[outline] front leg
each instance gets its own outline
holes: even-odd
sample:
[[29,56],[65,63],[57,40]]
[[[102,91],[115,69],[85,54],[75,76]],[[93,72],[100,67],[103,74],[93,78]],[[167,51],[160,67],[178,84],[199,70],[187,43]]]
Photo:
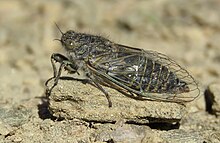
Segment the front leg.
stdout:
[[[46,89],[47,87],[46,92],[46,96],[49,96],[52,90],[58,83],[58,81],[60,78],[63,68],[69,72],[70,73],[76,73],[80,74],[76,71],[78,70],[78,66],[73,62],[70,62],[68,58],[63,55],[62,55],[58,53],[55,53],[51,55],[51,62],[53,70],[53,77],[49,78],[45,83]],[[52,87],[50,89],[48,86],[48,82],[53,79],[54,79],[54,83]],[[58,71],[57,70],[55,63],[55,62],[59,62],[60,64]]]

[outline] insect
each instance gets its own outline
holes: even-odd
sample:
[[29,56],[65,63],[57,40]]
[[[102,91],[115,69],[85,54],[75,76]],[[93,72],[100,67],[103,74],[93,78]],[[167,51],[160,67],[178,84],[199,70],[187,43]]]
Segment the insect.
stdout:
[[[181,103],[194,100],[199,94],[198,84],[188,72],[173,60],[163,54],[153,51],[140,49],[117,44],[103,37],[84,33],[80,33],[70,30],[65,33],[62,32],[56,24],[62,35],[60,39],[55,39],[60,41],[67,53],[66,56],[56,53],[52,54],[51,61],[54,73],[53,77],[47,80],[45,84],[47,85],[50,80],[54,79],[53,87],[47,90],[49,94],[54,86],[56,86],[61,76],[62,69],[66,69],[69,73],[81,75],[85,79],[92,83],[104,93],[107,98],[110,108],[112,105],[109,94],[104,90],[103,85],[107,85],[113,88],[121,90],[133,96],[140,98],[151,100],[173,102]],[[57,72],[55,62],[61,63]]]

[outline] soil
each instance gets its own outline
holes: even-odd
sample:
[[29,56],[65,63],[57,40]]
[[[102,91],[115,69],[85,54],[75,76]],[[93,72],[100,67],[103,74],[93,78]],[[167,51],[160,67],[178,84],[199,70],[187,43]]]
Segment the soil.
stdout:
[[[13,1],[1,0],[0,5],[0,142],[20,142],[24,143],[35,142],[110,142],[215,142],[220,142],[220,48],[219,44],[220,34],[220,0],[214,0],[165,0],[143,1],[132,0],[122,1],[110,0],[112,1],[96,0],[91,1],[81,0],[46,1],[42,0],[34,1],[25,0]],[[124,109],[133,109],[124,116],[117,114],[121,110],[108,109],[107,100],[94,87],[73,81],[62,81],[54,90],[53,94],[57,96],[57,93],[64,94],[74,92],[87,95],[96,96],[95,93],[102,98],[91,101],[93,113],[86,109],[82,114],[68,110],[76,106],[69,101],[61,100],[54,105],[54,98],[46,99],[44,82],[53,75],[50,59],[52,53],[66,54],[59,41],[55,40],[60,38],[61,34],[55,25],[56,22],[62,31],[73,30],[103,36],[117,43],[139,48],[156,51],[164,54],[175,60],[189,71],[199,84],[200,96],[193,101],[186,104],[183,112],[182,105],[170,105],[173,103],[155,103],[148,100],[149,105],[143,108],[149,120],[144,121],[136,118],[135,114],[139,113],[138,101],[126,101],[125,107],[112,96],[113,104]],[[171,107],[175,108],[171,112],[167,111]],[[130,102],[134,106],[127,108]],[[156,118],[158,122],[149,122]],[[76,84],[75,89],[69,85]],[[64,93],[66,88],[71,90]],[[167,109],[163,112],[162,107]],[[96,109],[100,114],[95,113]],[[117,117],[126,119],[121,120]]]

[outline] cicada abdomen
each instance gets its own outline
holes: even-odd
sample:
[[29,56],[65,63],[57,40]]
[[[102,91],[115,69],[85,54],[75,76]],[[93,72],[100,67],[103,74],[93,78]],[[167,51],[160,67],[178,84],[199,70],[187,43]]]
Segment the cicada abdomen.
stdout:
[[[120,45],[116,45],[115,50],[104,56],[100,56],[96,55],[96,60],[93,60],[92,66],[105,78],[109,81],[123,88],[132,93],[134,93],[138,96],[152,100],[157,100],[175,102],[184,102],[191,101],[197,97],[199,93],[198,86],[196,82],[192,76],[183,68],[174,61],[168,57],[162,54],[158,53],[154,51],[148,51],[132,48],[126,46]],[[195,93],[191,93],[194,91]]]

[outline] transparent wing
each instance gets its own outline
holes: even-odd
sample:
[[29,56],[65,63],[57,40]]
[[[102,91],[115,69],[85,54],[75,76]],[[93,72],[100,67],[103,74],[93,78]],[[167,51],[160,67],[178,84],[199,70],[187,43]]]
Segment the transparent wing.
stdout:
[[130,47],[122,45],[115,45],[111,51],[97,55],[91,61],[91,67],[96,75],[104,77],[107,82],[114,86],[115,85],[137,95],[137,96],[151,100],[155,100],[175,102],[185,102],[194,100],[199,94],[198,84],[197,83],[187,70],[186,70],[174,61],[165,55],[154,51],[143,50]]

